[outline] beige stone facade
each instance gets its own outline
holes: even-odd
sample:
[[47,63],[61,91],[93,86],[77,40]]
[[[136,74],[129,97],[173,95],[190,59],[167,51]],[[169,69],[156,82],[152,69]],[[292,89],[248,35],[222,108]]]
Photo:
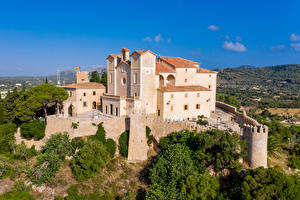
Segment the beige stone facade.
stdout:
[[62,87],[68,92],[69,96],[67,100],[63,102],[63,114],[65,117],[70,116],[76,116],[82,113],[84,113],[94,109],[101,110],[102,110],[102,97],[104,92],[105,94],[105,86],[101,84],[92,82],[89,82],[88,76],[88,72],[83,71],[85,72],[77,72],[77,83],[74,83],[70,85],[66,85]]
[[148,50],[138,51],[134,51],[129,57],[129,49],[123,48],[120,55],[112,54],[107,57],[107,71],[108,75],[107,92],[103,96],[103,113],[110,115],[122,117],[130,116],[132,113],[137,112],[152,116],[158,116],[165,120],[179,120],[197,118],[197,116],[202,115],[209,117],[211,113],[215,111],[216,91],[216,72],[199,68],[199,63],[176,57],[161,57]]

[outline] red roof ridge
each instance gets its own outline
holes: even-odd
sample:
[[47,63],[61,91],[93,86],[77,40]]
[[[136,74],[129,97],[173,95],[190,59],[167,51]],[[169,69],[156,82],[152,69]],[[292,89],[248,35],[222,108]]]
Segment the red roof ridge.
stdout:
[[144,53],[148,52],[156,56],[156,54],[149,50],[136,50],[129,56],[131,56],[136,53],[140,55],[144,54]]
[[95,82],[86,82],[84,83],[79,83],[71,84],[63,86],[61,87],[65,88],[84,89],[103,89],[101,88],[105,89],[105,86],[102,84]]
[[121,59],[121,54],[110,54],[106,59],[106,60],[110,57],[116,58],[120,57]]
[[210,89],[199,85],[195,85],[181,86],[172,86],[168,85],[167,87],[163,87],[157,88],[160,90],[164,92],[182,92],[187,91],[185,92],[194,91],[211,91]]

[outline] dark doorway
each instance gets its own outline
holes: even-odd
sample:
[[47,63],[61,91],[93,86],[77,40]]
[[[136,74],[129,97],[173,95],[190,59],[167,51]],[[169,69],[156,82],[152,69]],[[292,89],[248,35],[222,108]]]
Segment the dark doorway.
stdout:
[[118,115],[118,107],[116,107],[116,113],[115,113],[117,117]]
[[72,116],[72,112],[73,108],[72,107],[74,106],[70,105],[68,109],[68,114],[71,118]]
[[92,109],[96,109],[97,106],[95,100],[92,105]]

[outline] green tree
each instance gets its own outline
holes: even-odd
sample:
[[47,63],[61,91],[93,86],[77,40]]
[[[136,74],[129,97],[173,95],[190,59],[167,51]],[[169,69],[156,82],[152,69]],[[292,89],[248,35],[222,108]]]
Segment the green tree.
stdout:
[[64,160],[66,155],[72,156],[71,155],[73,154],[74,150],[68,135],[65,131],[65,133],[59,133],[51,135],[49,139],[46,142],[44,146],[42,146],[41,151],[43,153],[50,153],[50,152],[55,154],[58,155],[61,160]]
[[46,126],[45,123],[39,120],[34,120],[27,122],[23,123],[20,127],[21,131],[21,135],[28,140],[33,138],[37,140],[44,138],[45,134],[45,130]]
[[36,117],[36,113],[41,110],[44,114],[44,117],[47,117],[47,109],[60,103],[68,98],[68,93],[62,88],[49,84],[42,84],[31,88],[24,93],[24,100],[20,102],[17,106],[16,111],[17,109],[16,114],[22,121],[26,121],[32,119]]
[[184,199],[191,200],[197,199],[206,200],[215,199],[217,196],[219,188],[219,184],[218,181],[215,176],[205,173],[198,176],[188,176],[182,184],[180,194],[180,199]]
[[167,149],[163,150],[161,154],[159,154],[149,171],[149,177],[151,184],[149,189],[146,195],[146,199],[180,199],[180,193],[181,189],[180,186],[182,181],[186,179],[186,177],[190,176],[198,176],[197,171],[194,165],[193,161],[190,156],[191,152],[187,146],[180,144],[172,144]]
[[127,157],[128,155],[128,148],[129,138],[129,134],[126,130],[125,132],[123,132],[119,138],[119,143],[120,153],[123,157]]
[[94,140],[88,140],[88,141],[74,156],[72,162],[72,170],[77,180],[84,180],[90,178],[94,176],[94,174],[98,172],[104,168],[109,157],[109,153],[106,150],[105,146],[101,142]]
[[100,83],[106,86],[107,86],[107,73],[105,70],[103,73],[102,71],[101,78],[101,82]]
[[0,125],[0,153],[9,153],[11,150],[11,148],[15,141],[15,137],[14,134],[16,133],[17,129],[16,125],[11,123],[7,123],[7,124]]
[[5,117],[4,115],[5,122],[16,122],[16,112],[17,104],[19,104],[22,100],[24,91],[22,89],[20,92],[16,89],[18,88],[14,88],[12,92],[9,91],[6,98],[3,101],[3,106]]
[[98,71],[93,71],[91,74],[90,82],[94,82],[101,83],[101,81]]

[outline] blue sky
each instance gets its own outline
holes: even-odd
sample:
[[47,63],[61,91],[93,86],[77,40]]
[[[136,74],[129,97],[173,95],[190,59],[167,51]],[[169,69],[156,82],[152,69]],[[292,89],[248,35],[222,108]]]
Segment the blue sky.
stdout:
[[123,46],[133,50],[149,49],[160,55],[167,56],[176,56],[200,62],[202,67],[211,69],[225,67],[234,67],[242,65],[251,65],[260,66],[295,63],[300,63],[300,1],[294,0],[254,0],[248,1],[218,0],[199,0],[191,1],[187,0],[157,1],[133,1],[69,0],[40,0],[36,1],[28,0],[11,0],[7,1],[1,0],[0,5],[0,76],[11,75],[47,75],[55,73],[57,69],[65,70],[77,65],[87,68],[100,65],[105,66],[107,54],[118,53]]

